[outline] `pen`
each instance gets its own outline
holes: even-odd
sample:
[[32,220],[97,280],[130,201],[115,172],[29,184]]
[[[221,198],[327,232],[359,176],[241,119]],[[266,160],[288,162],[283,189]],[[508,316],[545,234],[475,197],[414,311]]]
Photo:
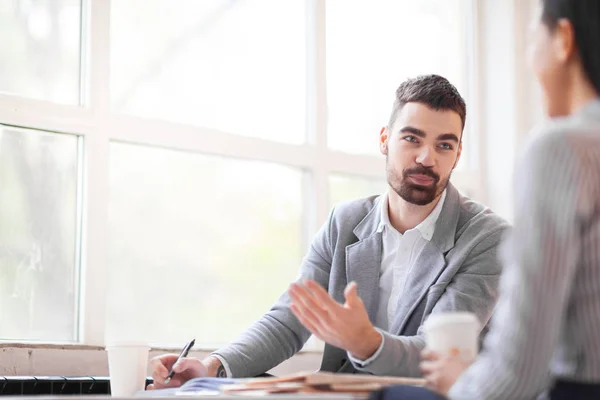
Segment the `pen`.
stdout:
[[166,386],[171,380],[174,375],[175,371],[174,373],[173,367],[179,362],[181,358],[183,358],[187,356],[190,349],[194,346],[195,342],[195,339],[193,339],[185,345],[178,357],[176,361],[171,368],[171,369],[167,377],[164,382]]

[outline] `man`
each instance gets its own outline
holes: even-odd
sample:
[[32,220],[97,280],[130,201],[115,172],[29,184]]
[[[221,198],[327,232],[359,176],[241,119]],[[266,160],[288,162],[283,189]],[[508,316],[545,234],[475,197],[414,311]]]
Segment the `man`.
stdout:
[[[215,352],[205,360],[186,359],[175,366],[176,375],[169,386],[176,386],[193,377],[200,376],[248,377],[264,373],[299,351],[312,333],[326,342],[321,369],[327,371],[352,372],[358,371],[380,375],[419,376],[420,352],[425,346],[421,325],[430,312],[469,311],[477,315],[484,331],[495,304],[500,267],[495,253],[507,223],[484,207],[462,196],[448,181],[460,158],[466,114],[465,102],[453,85],[440,76],[428,75],[405,81],[397,90],[393,111],[388,126],[380,131],[380,150],[386,157],[386,168],[389,191],[384,195],[351,201],[340,205],[332,211],[328,221],[317,234],[303,262],[300,277],[269,311],[233,343]],[[156,388],[160,388],[177,356],[167,355],[151,360]]]

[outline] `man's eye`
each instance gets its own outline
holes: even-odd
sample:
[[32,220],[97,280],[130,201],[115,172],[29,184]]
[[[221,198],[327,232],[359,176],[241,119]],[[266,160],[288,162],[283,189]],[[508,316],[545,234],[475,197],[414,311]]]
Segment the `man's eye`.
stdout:
[[416,137],[411,135],[409,136],[407,136],[403,139],[405,140],[412,143],[416,143],[418,141]]
[[440,147],[445,150],[452,150],[453,148],[451,144],[447,143],[444,143],[440,144]]

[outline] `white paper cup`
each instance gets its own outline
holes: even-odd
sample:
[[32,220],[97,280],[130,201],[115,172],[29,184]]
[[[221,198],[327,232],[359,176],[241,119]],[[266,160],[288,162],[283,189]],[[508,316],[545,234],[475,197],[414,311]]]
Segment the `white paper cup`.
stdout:
[[148,366],[148,359],[150,347],[148,345],[139,343],[110,343],[106,348],[108,355],[109,368],[111,392],[112,396],[123,397],[128,397],[132,396],[137,392],[145,389],[146,374]]
[[427,348],[434,351],[443,356],[459,356],[465,361],[473,361],[478,353],[478,339],[480,328],[480,324],[475,314],[464,312],[456,312],[454,313],[447,313],[433,314],[429,316],[424,325]]

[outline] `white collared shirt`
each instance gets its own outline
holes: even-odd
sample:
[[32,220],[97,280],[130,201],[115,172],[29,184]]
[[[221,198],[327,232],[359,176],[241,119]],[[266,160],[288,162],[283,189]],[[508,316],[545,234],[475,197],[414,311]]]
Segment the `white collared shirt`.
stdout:
[[377,232],[382,232],[382,257],[379,281],[379,303],[375,322],[375,326],[383,330],[388,331],[394,320],[398,302],[403,290],[407,275],[419,255],[427,243],[433,236],[437,220],[441,212],[446,196],[446,190],[444,190],[436,206],[428,216],[418,225],[402,234],[397,231],[390,223],[388,210],[389,206],[388,194],[384,194],[380,205],[380,221]]
[[[379,302],[374,325],[380,330],[389,332],[390,327],[393,323],[397,308],[398,301],[402,293],[407,276],[415,261],[427,243],[432,239],[437,221],[442,210],[446,197],[446,190],[444,190],[436,206],[424,221],[401,235],[391,224],[388,211],[389,203],[388,195],[384,194],[380,203],[380,221],[377,232],[382,232],[382,257],[379,281]],[[354,357],[348,352],[348,356],[353,363],[363,368],[372,363],[379,355],[384,347],[385,338],[382,334],[382,342],[374,354],[366,360],[360,360]],[[415,266],[421,268],[426,266]]]

